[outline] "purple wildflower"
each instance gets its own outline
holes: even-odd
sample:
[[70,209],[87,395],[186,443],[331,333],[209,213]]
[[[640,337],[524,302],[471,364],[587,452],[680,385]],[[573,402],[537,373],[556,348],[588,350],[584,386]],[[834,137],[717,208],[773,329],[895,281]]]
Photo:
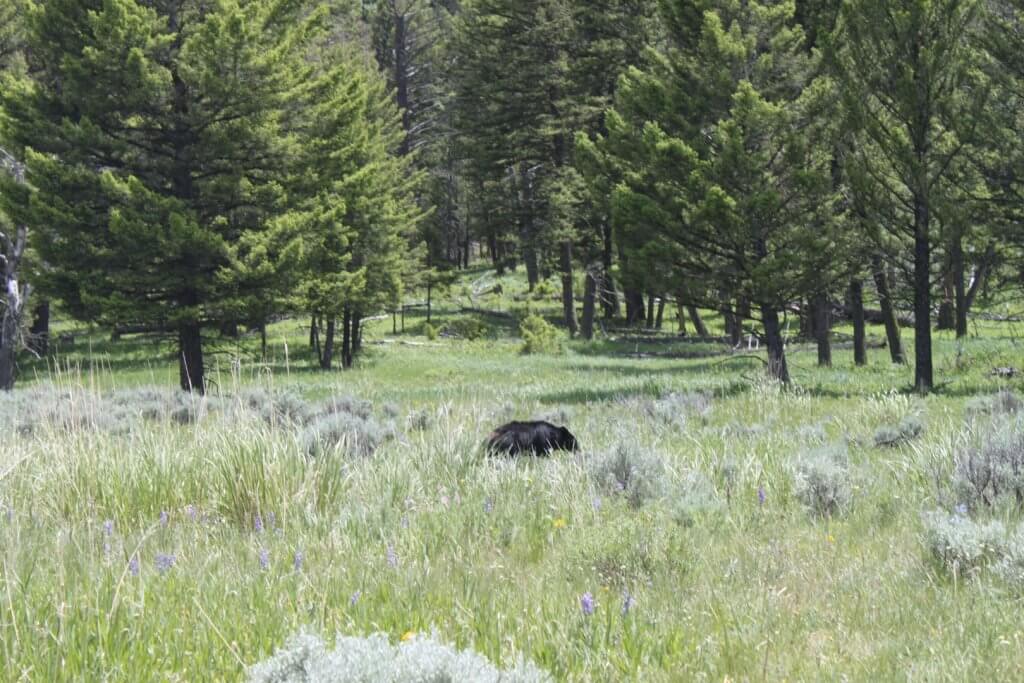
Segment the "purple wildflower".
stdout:
[[162,527],[167,527],[169,522],[169,514],[165,511],[161,511],[159,517],[159,522]]
[[111,553],[111,546],[109,541],[104,541],[103,548],[103,553],[105,558],[109,558]]
[[763,486],[759,486],[757,491],[757,495],[759,506],[763,506],[765,504],[767,497],[766,492]]
[[395,568],[397,567],[399,562],[397,554],[393,546],[389,544],[387,547],[386,556],[387,562],[390,567]]
[[197,509],[194,505],[190,504],[186,506],[186,513],[192,522],[197,521],[198,515]]
[[357,590],[351,595],[349,603],[352,608],[359,602],[361,595],[361,590]]
[[261,549],[259,553],[259,564],[261,569],[265,571],[269,569],[270,563],[270,557],[269,550],[265,549]]
[[174,566],[176,559],[175,555],[167,554],[157,554],[155,558],[155,566],[159,573],[164,574]]
[[492,513],[494,508],[492,500],[488,497],[484,502],[484,512],[488,514]]
[[622,614],[624,616],[628,615],[633,608],[636,604],[636,599],[627,591],[623,591]]
[[139,559],[137,554],[133,554],[129,561],[128,566],[129,573],[134,577],[139,576],[140,570],[140,564]]
[[956,514],[960,516],[967,516],[968,512],[968,508],[966,504],[962,503],[957,505],[955,509]]
[[103,528],[106,536],[112,536],[114,529],[114,522],[110,519],[106,519],[103,524]]
[[268,527],[272,530],[276,528],[276,515],[273,511],[269,511],[267,517]]
[[301,550],[297,550],[294,555],[293,565],[295,572],[301,572],[303,567],[304,555]]
[[256,533],[262,533],[264,529],[263,519],[259,512],[254,515],[254,529]]
[[602,506],[602,501],[600,497],[595,496],[592,501],[592,506],[595,512],[600,510]]
[[584,616],[591,616],[593,613],[595,608],[594,599],[590,592],[585,592],[580,598],[580,607]]

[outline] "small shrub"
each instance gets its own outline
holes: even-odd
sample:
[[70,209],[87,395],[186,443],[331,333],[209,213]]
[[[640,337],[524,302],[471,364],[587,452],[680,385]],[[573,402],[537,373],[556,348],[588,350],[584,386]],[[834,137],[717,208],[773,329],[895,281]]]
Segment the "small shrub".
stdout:
[[484,337],[487,332],[487,328],[485,324],[474,318],[460,318],[451,321],[446,324],[443,329],[444,334],[468,340],[477,340]]
[[314,406],[294,392],[287,390],[269,390],[262,388],[251,388],[241,391],[237,399],[237,410],[243,414],[251,414],[270,424],[282,423],[299,425],[309,421],[315,413]]
[[851,502],[852,490],[845,445],[832,445],[813,450],[797,460],[793,466],[794,488],[796,496],[809,511],[823,517],[830,517],[845,511]]
[[386,635],[379,633],[364,637],[338,636],[334,651],[328,651],[319,637],[303,632],[290,638],[285,647],[266,660],[250,668],[248,674],[250,683],[332,683],[340,680],[349,683],[404,683],[410,681],[425,683],[445,683],[467,681],[486,683],[531,683],[552,681],[551,677],[531,663],[520,659],[512,669],[500,670],[480,654],[469,650],[458,650],[437,640],[435,636],[417,636],[393,646]]
[[[315,417],[340,414],[352,415],[364,420],[371,418],[373,411],[373,406],[371,402],[345,395],[338,395],[329,399],[316,408],[314,412]],[[382,411],[388,418],[392,416],[388,414],[389,406],[385,405]],[[397,407],[391,406],[397,415]]]
[[1008,539],[1001,558],[992,564],[991,568],[993,573],[1006,583],[1010,585],[1018,594],[1024,591],[1024,529],[1020,528]]
[[532,298],[538,301],[543,300],[553,295],[555,291],[549,281],[543,280],[536,285],[532,293]]
[[693,416],[705,421],[712,410],[710,399],[706,394],[695,392],[670,393],[658,399],[642,401],[639,406],[641,411],[657,422],[676,427],[681,429],[685,427],[688,417]]
[[965,413],[972,418],[984,416],[1014,415],[1020,413],[1024,404],[1013,391],[1004,389],[992,395],[972,397],[965,405]]
[[895,447],[906,443],[918,437],[923,431],[923,424],[917,416],[906,416],[898,425],[885,425],[876,430],[874,437],[875,445],[879,447]]
[[699,520],[722,511],[722,503],[711,480],[701,472],[692,470],[685,473],[677,484],[673,484],[668,495],[669,503],[673,517],[679,524],[689,527],[695,524]]
[[407,431],[426,431],[432,426],[434,418],[432,413],[424,409],[411,411],[406,418],[406,427]]
[[520,322],[520,334],[524,342],[522,352],[528,354],[535,354],[554,353],[560,351],[562,335],[560,331],[541,317],[537,315],[529,315]]
[[1006,554],[1007,544],[1006,530],[1003,524],[996,520],[980,523],[974,521],[965,515],[936,512],[925,515],[925,521],[927,544],[932,555],[944,569],[957,576],[962,576],[976,573],[983,567],[1000,559]]
[[391,420],[398,418],[401,413],[401,409],[397,404],[389,402],[382,405],[381,408],[381,414],[385,417]]
[[973,508],[980,506],[992,506],[1004,501],[1021,506],[1024,502],[1024,420],[1018,420],[993,428],[979,443],[964,449],[956,455],[953,487],[959,500]]
[[639,508],[648,502],[662,497],[666,490],[666,475],[664,465],[660,457],[640,451],[634,444],[619,443],[612,451],[596,457],[591,463],[590,472],[597,485],[610,494],[623,496],[633,508]]
[[324,415],[310,423],[303,431],[300,438],[303,449],[310,456],[318,456],[326,454],[342,446],[346,452],[364,457],[372,455],[381,444],[395,436],[394,430],[382,426],[372,418],[364,418],[348,412],[337,412]]
[[437,341],[439,334],[439,329],[435,327],[429,323],[424,323],[423,329],[423,333],[426,338],[430,341]]

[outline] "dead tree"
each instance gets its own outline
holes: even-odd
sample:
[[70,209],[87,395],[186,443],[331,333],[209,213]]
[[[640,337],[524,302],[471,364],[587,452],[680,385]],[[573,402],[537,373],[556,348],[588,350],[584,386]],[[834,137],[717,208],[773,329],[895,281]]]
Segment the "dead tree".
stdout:
[[18,279],[19,270],[25,250],[27,238],[27,228],[23,225],[18,227],[13,242],[6,233],[0,231],[0,269],[4,276],[3,311],[0,326],[0,390],[11,391],[15,382],[15,357],[18,346],[21,341],[21,325],[31,292],[30,285],[20,285]]

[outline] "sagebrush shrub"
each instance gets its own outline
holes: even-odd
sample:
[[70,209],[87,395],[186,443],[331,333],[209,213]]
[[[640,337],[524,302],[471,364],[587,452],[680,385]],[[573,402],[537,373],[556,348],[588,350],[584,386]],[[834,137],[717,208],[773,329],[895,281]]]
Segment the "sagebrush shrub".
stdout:
[[701,472],[696,470],[690,470],[683,474],[679,481],[671,485],[667,498],[674,518],[680,525],[691,526],[700,519],[720,511],[723,505],[711,480]]
[[973,508],[980,506],[992,506],[1005,501],[1020,505],[1024,504],[1024,418],[1000,425],[992,425],[980,442],[962,449],[956,456],[953,487],[959,500]]
[[794,489],[796,496],[805,507],[814,514],[825,517],[830,517],[843,512],[849,507],[852,497],[852,488],[847,455],[845,444],[834,444],[812,450],[796,459],[793,465]]
[[307,422],[316,413],[313,405],[294,392],[286,390],[270,390],[260,387],[246,388],[240,392],[236,400],[238,411],[246,415],[254,415],[268,423],[288,423],[297,425]]
[[458,682],[503,683],[534,683],[552,681],[551,677],[531,663],[520,659],[512,669],[500,670],[481,655],[470,650],[458,650],[437,640],[435,636],[418,636],[396,645],[391,644],[386,635],[378,633],[365,637],[338,636],[334,650],[328,650],[320,638],[312,634],[303,633],[291,637],[285,646],[268,659],[251,667],[247,673],[251,683],[421,683],[454,683]]
[[521,321],[519,331],[524,343],[521,351],[526,354],[534,354],[555,353],[561,349],[562,333],[554,326],[538,315],[529,315]]
[[1006,529],[1000,521],[994,520],[983,523],[976,522],[966,515],[939,512],[925,514],[926,542],[932,555],[944,569],[958,576],[974,574],[983,567],[1005,557],[1008,545]]
[[895,447],[906,443],[918,437],[923,431],[923,424],[917,416],[907,416],[895,425],[885,425],[876,430],[874,437],[875,445],[881,447]]
[[687,392],[685,393],[670,393],[657,399],[640,401],[639,408],[642,412],[654,421],[683,429],[689,417],[696,417],[705,421],[711,410],[711,401],[707,395],[697,392]]
[[666,493],[667,477],[663,461],[659,456],[642,450],[635,445],[620,442],[611,451],[598,455],[591,461],[590,472],[597,485],[610,494],[624,497],[632,507],[640,507],[646,503],[661,497]]
[[325,414],[314,420],[302,431],[300,438],[303,450],[310,456],[324,455],[340,447],[347,453],[362,456],[371,456],[383,442],[396,436],[393,427],[380,425],[373,417],[363,418],[356,414],[345,412],[333,412]]
[[965,405],[965,412],[968,417],[1013,415],[1021,412],[1024,407],[1024,403],[1012,390],[1004,389],[992,395],[972,397]]

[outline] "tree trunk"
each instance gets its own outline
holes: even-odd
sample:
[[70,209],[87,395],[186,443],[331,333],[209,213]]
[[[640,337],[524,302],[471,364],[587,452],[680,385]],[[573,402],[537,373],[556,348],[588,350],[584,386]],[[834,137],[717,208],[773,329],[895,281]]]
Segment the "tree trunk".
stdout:
[[646,318],[646,327],[653,330],[655,321],[655,304],[656,298],[653,293],[648,295]]
[[862,366],[867,365],[865,316],[863,302],[863,282],[859,279],[853,279],[850,284],[850,305],[852,312],[854,335],[854,357],[855,365]]
[[603,311],[605,319],[613,319],[619,315],[619,300],[614,279],[612,275],[614,242],[612,225],[610,221],[604,220],[602,228],[603,247],[602,254],[602,269],[600,282]]
[[564,319],[571,337],[575,337],[578,331],[578,327],[576,318],[573,285],[572,243],[567,240],[560,244],[560,266],[562,273],[562,296]]
[[363,330],[362,325],[362,312],[355,312],[352,317],[351,324],[352,329],[351,334],[351,351],[353,357],[361,351],[362,343],[362,334]]
[[966,294],[964,308],[964,318],[968,314],[972,307],[978,293],[984,285],[995,259],[995,244],[990,242],[987,246],[985,252],[976,268],[969,288]]
[[350,368],[352,364],[351,335],[351,312],[346,308],[343,314],[342,341],[342,365],[344,369]]
[[583,338],[588,341],[592,340],[594,335],[594,321],[596,305],[597,287],[597,277],[591,269],[587,269],[585,277],[585,285],[583,301],[583,307],[581,323],[581,333]]
[[204,363],[201,334],[201,327],[198,322],[182,323],[179,329],[179,376],[181,388],[185,391],[193,391],[201,394],[205,393]]
[[933,386],[933,375],[931,333],[931,294],[930,259],[931,253],[929,235],[929,208],[923,198],[917,196],[914,202],[915,227],[914,262],[914,302],[915,324],[915,390],[923,394],[930,392]]
[[259,326],[261,342],[261,357],[264,361],[267,357],[267,339],[266,328],[267,326],[265,321],[262,321]]
[[624,295],[626,307],[627,326],[633,326],[642,322],[644,318],[644,300],[642,292],[634,289],[624,289]]
[[681,337],[687,337],[688,335],[686,320],[686,309],[681,300],[681,298],[677,293],[676,298],[677,319],[678,325],[678,335]]
[[954,287],[955,317],[955,327],[957,340],[967,337],[967,314],[966,297],[964,276],[965,266],[962,239],[961,235],[957,235],[952,246],[952,272]]
[[906,362],[901,341],[899,324],[895,314],[889,283],[880,256],[872,256],[873,276],[875,282],[886,331],[888,345],[893,364],[902,364]]
[[315,349],[318,344],[318,328],[316,315],[311,316],[311,321],[309,331],[309,343],[310,349]]
[[336,324],[336,320],[333,316],[328,318],[326,326],[323,350],[320,356],[320,368],[323,370],[332,370],[335,339]]
[[814,333],[817,345],[818,367],[831,367],[832,363],[831,344],[831,326],[828,295],[822,291],[815,295],[813,303],[814,327]]
[[693,305],[687,305],[686,309],[695,328],[697,336],[705,338],[710,337],[710,334],[701,316],[697,307]]
[[665,299],[663,295],[658,298],[658,304],[654,324],[655,329],[661,330],[663,326],[663,319],[665,307]]
[[49,331],[50,305],[49,301],[44,299],[33,310],[33,322],[30,328],[30,336],[28,342],[30,349],[39,355],[43,355],[47,354],[49,346]]
[[768,352],[768,373],[770,377],[779,381],[786,385],[790,384],[790,378],[788,370],[778,313],[772,306],[762,305],[761,310],[765,334],[765,339]]

